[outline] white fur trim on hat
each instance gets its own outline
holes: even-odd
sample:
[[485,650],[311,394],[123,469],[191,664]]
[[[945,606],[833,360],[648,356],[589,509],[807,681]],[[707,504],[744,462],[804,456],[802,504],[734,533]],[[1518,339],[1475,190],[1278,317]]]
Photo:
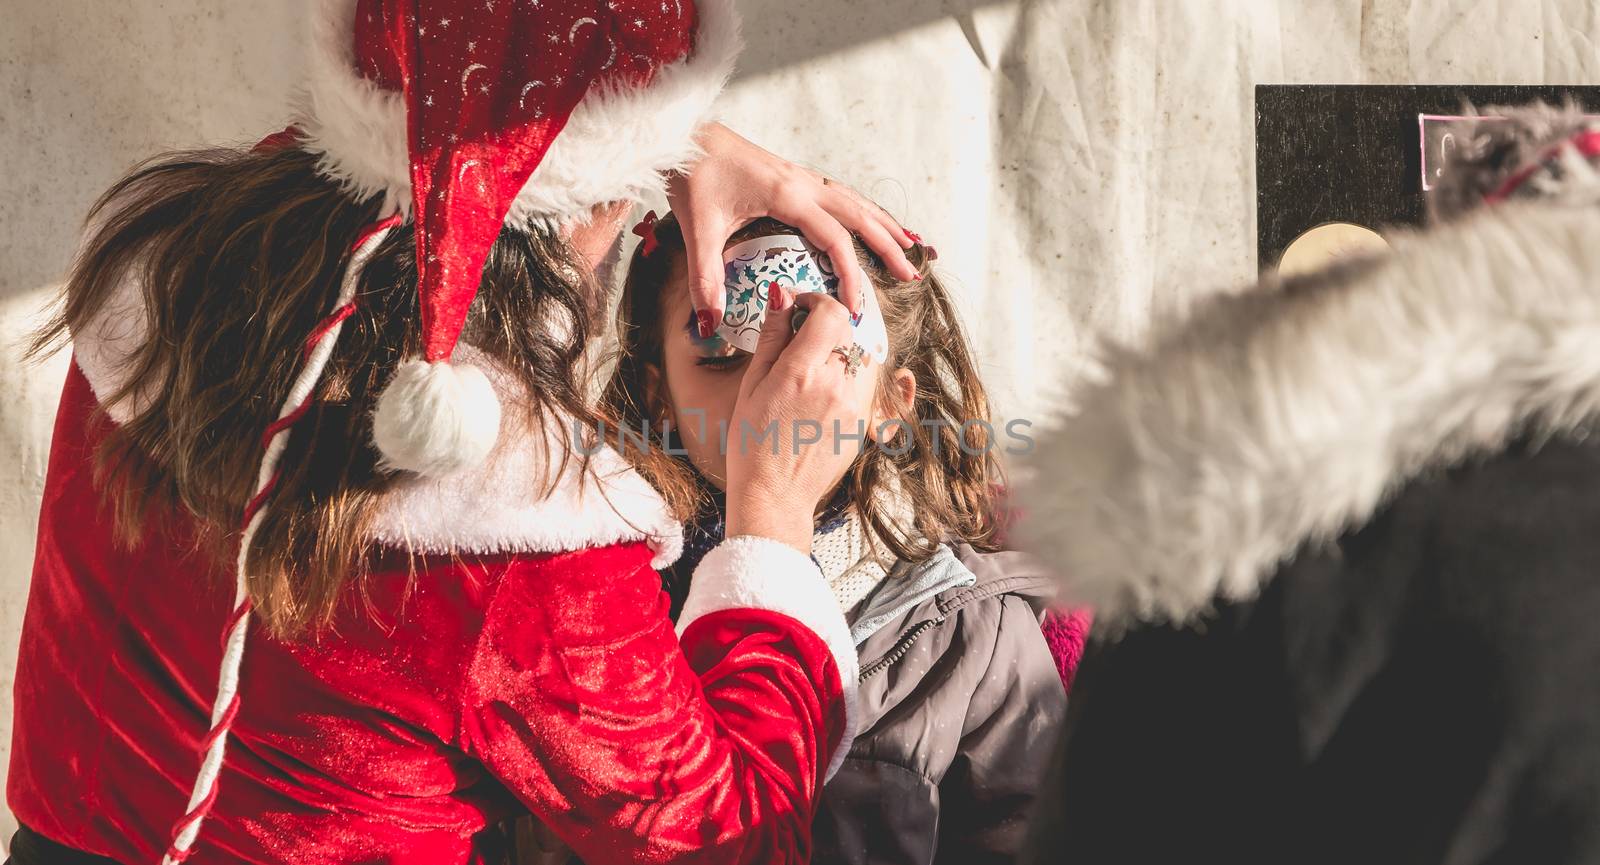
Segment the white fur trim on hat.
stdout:
[[652,567],[663,568],[677,560],[682,548],[681,524],[674,520],[658,493],[614,451],[604,447],[586,459],[576,452],[546,490],[541,467],[548,463],[549,453],[531,445],[535,438],[529,435],[509,448],[502,448],[484,465],[445,477],[405,477],[386,492],[369,530],[372,538],[385,547],[431,554],[484,554],[562,552],[643,540],[653,549]]
[[855,646],[837,600],[814,560],[792,547],[775,540],[753,536],[738,536],[727,539],[709,552],[696,567],[677,627],[681,635],[693,621],[720,610],[761,609],[789,616],[813,631],[828,647],[835,660],[841,679],[846,711],[844,735],[831,757],[824,779],[831,778],[844,761],[854,739],[859,716],[857,705],[858,661]]
[[[734,0],[697,0],[699,25],[690,56],[661,68],[648,86],[640,88],[594,87],[586,94],[512,205],[508,222],[558,224],[606,201],[635,200],[662,187],[664,173],[687,167],[699,154],[692,133],[712,117],[712,105],[729,78],[742,43]],[[305,149],[321,155],[320,169],[361,200],[382,195],[386,212],[409,212],[412,200],[404,100],[398,92],[383,90],[357,72],[353,55],[355,0],[313,0],[309,70],[298,121],[305,134]]]

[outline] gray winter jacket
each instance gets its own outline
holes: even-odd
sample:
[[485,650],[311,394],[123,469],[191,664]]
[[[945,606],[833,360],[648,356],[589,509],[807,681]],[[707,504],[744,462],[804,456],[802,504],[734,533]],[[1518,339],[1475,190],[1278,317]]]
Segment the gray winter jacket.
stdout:
[[965,545],[941,548],[930,560],[915,564],[903,562],[848,615],[860,657],[859,732],[844,764],[826,787],[814,828],[814,863],[919,865],[1011,862],[1021,846],[1029,813],[1065,709],[1065,691],[1039,626],[1051,580],[1037,562],[1020,553],[980,553]]

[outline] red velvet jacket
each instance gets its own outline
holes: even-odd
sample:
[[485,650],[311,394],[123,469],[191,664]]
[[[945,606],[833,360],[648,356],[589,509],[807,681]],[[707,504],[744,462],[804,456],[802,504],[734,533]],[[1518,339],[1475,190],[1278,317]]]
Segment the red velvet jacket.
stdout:
[[[447,489],[421,487],[399,497],[386,532],[406,534],[420,550],[452,543],[463,555],[426,557],[414,579],[398,554],[375,569],[366,605],[352,598],[322,638],[289,644],[252,630],[242,667],[242,703],[220,779],[220,795],[191,862],[477,863],[495,856],[485,828],[519,807],[529,808],[592,865],[614,862],[804,862],[820,784],[850,739],[855,657],[836,605],[813,565],[795,550],[754,538],[733,539],[706,557],[676,635],[651,560],[672,553],[675,535],[639,530],[638,513],[567,486],[546,502],[506,493],[516,457],[499,460],[500,472]],[[55,841],[131,864],[158,861],[185,806],[215,690],[231,580],[184,552],[182,536],[151,537],[132,553],[113,545],[91,467],[92,447],[110,421],[95,412],[107,353],[80,335],[78,360],[67,382],[55,432],[17,676],[9,802],[21,822]],[[614,500],[651,501],[638,476],[617,472]]]

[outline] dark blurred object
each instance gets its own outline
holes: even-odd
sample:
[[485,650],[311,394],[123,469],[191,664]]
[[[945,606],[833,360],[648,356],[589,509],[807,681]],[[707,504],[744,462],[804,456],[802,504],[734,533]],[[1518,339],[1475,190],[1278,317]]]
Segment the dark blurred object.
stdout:
[[86,853],[64,846],[42,836],[25,826],[21,826],[11,838],[8,857],[4,865],[120,865],[115,860]]
[[511,865],[585,865],[547,826],[531,815],[524,814],[510,821],[507,831],[509,848],[507,862]]
[[1600,862],[1600,459],[1600,148],[1577,121],[1540,109],[1514,115],[1465,156],[1455,210],[1427,231],[1395,231],[1390,254],[1212,300],[1141,347],[1110,354],[1105,380],[1081,391],[1073,420],[1038,437],[1036,489],[1022,491],[1031,512],[1020,533],[1065,574],[1065,600],[1094,606],[1097,633],[1076,680],[1052,787],[1042,794],[1031,837],[1032,862],[1467,865],[1571,865]]

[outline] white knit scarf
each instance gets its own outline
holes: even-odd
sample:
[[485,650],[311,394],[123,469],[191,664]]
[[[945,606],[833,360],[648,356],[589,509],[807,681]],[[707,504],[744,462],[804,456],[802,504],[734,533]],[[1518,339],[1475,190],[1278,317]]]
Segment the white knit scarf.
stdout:
[[[825,530],[820,527],[813,537],[812,554],[840,605],[841,610],[850,611],[882,582],[896,562],[896,555],[867,529],[860,515],[852,512]],[[891,527],[910,528],[909,509],[898,499],[889,509]]]

